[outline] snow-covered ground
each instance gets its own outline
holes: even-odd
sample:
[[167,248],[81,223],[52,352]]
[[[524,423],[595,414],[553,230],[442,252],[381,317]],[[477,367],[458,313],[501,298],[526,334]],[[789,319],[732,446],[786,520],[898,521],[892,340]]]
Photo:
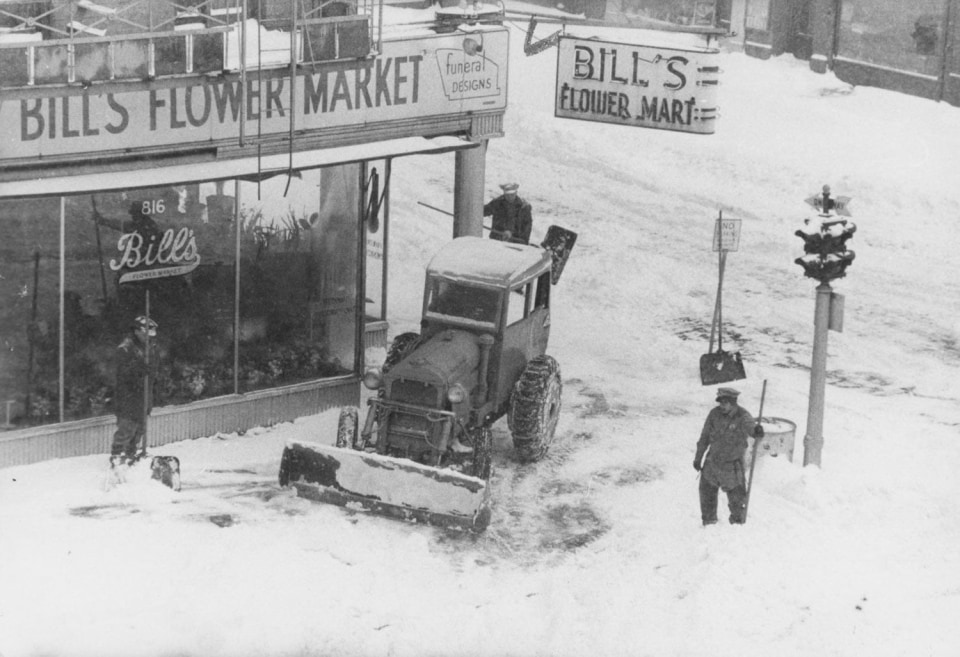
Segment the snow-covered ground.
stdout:
[[[578,231],[580,238],[555,294],[551,351],[563,367],[564,405],[555,447],[543,463],[520,466],[513,461],[505,421],[496,425],[493,523],[475,538],[310,503],[275,484],[282,447],[288,439],[332,438],[336,418],[329,413],[240,435],[220,435],[168,446],[184,465],[180,494],[144,480],[104,491],[105,456],[74,458],[0,470],[0,656],[224,656],[360,655],[945,656],[960,655],[960,515],[957,510],[960,428],[960,109],[888,91],[851,87],[787,56],[764,62],[734,53],[723,53],[718,133],[706,137],[553,118],[554,51],[528,58],[522,52],[524,25],[514,25],[506,138],[490,141],[486,171],[489,195],[502,180],[515,179],[534,208],[536,239],[554,222]],[[729,255],[724,286],[725,345],[742,351],[749,379],[737,382],[743,405],[756,414],[763,380],[768,384],[764,414],[797,423],[794,458],[760,458],[746,526],[721,524],[701,528],[692,455],[715,390],[700,384],[697,359],[706,352],[718,266],[710,239],[720,210],[743,220],[740,250]],[[803,245],[793,234],[810,211],[802,200],[825,184],[853,198],[856,260],[835,289],[847,297],[844,333],[831,332],[822,468],[802,468],[816,287],[793,262]],[[423,267],[451,230],[449,218],[416,202],[452,208],[453,155],[397,159],[392,190],[391,332],[416,329]]]

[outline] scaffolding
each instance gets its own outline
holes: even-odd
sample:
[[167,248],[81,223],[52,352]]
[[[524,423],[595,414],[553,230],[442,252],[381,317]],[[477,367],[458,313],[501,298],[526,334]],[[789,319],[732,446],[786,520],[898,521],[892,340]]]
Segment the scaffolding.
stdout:
[[380,52],[382,41],[382,0],[102,0],[98,3],[91,0],[0,0],[0,88],[80,85],[85,87],[107,82],[150,81],[160,78],[195,75],[245,74],[256,69],[305,66],[331,61],[374,57]]

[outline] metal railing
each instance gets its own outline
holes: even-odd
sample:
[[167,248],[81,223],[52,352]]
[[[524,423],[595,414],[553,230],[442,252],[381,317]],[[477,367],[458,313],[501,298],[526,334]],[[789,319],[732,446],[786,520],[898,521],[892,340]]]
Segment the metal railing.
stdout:
[[382,0],[294,0],[270,5],[275,11],[263,11],[260,0],[214,0],[192,1],[152,0],[114,1],[115,7],[86,0],[71,2],[61,0],[0,1],[0,88],[46,85],[80,84],[85,86],[99,82],[152,79],[167,76],[216,73],[232,70],[245,70],[368,57],[380,52]]

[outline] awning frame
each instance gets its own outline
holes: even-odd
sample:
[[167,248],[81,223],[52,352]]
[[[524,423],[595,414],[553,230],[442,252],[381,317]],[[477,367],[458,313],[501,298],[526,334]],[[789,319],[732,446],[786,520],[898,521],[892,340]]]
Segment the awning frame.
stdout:
[[475,148],[480,144],[457,137],[441,136],[436,138],[412,137],[385,140],[369,143],[290,153],[278,153],[259,157],[253,156],[232,159],[131,169],[126,171],[113,171],[0,182],[0,200],[5,199],[63,196],[200,182],[211,182],[236,179],[259,180],[289,172],[371,160],[418,154],[436,154]]

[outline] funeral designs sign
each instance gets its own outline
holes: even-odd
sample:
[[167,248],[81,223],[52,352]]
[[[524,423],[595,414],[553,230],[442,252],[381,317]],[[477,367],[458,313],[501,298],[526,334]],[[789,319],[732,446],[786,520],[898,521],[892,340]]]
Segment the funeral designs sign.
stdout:
[[556,117],[705,134],[714,133],[717,116],[716,95],[719,71],[717,49],[687,50],[607,42],[562,36],[559,42],[555,104]]
[[446,98],[452,100],[498,97],[502,94],[500,86],[503,81],[497,61],[484,56],[481,52],[476,52],[472,55],[467,55],[462,47],[453,49],[438,49],[435,54]]

